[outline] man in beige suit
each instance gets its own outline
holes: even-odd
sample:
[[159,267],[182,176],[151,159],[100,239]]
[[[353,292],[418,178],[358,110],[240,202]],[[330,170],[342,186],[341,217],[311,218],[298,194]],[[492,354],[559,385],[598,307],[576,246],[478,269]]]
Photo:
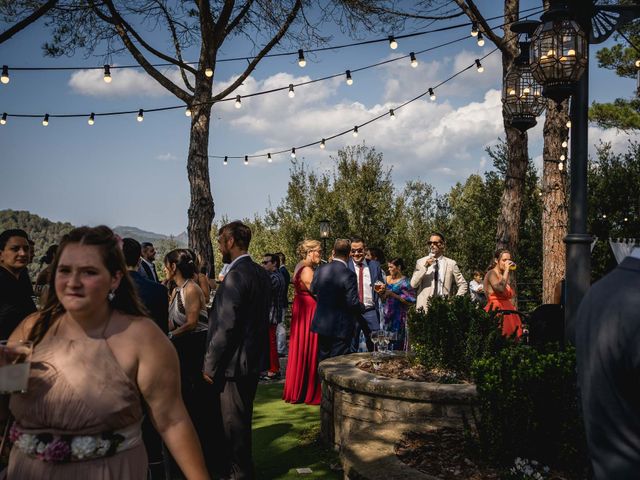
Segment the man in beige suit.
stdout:
[[454,281],[457,288],[455,294],[461,296],[467,293],[468,288],[466,280],[463,277],[457,264],[454,260],[448,258],[443,255],[445,248],[445,240],[443,235],[439,233],[433,233],[430,237],[428,244],[430,251],[429,255],[421,258],[416,262],[416,266],[410,282],[412,287],[416,289],[417,295],[416,308],[427,309],[428,299],[435,295],[444,296],[449,296],[453,294]]

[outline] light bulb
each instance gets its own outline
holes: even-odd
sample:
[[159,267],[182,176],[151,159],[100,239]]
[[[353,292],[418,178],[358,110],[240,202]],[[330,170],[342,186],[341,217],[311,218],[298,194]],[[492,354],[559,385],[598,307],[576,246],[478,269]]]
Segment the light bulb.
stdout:
[[555,51],[552,49],[550,49],[547,53],[547,57],[554,57],[555,55]]
[[430,94],[430,99],[433,101],[437,100],[435,99],[437,98],[435,93],[434,92],[433,88],[429,88],[428,90],[429,96]]
[[607,218],[607,215],[606,214],[602,214],[602,218],[605,219]]
[[483,47],[485,45],[485,41],[483,36],[481,32],[478,32],[477,39],[477,43],[479,47]]
[[247,165],[248,165],[248,157],[249,156],[245,155],[244,160],[244,164]]
[[635,61],[635,66],[636,68],[640,68],[640,59]]
[[566,127],[569,128],[571,128],[572,125],[571,120],[568,120],[566,123]]
[[144,119],[144,113],[143,109],[140,109],[137,116],[137,120],[138,122],[142,122]]
[[272,163],[272,160],[271,153],[268,153],[267,158],[268,163]]
[[289,98],[293,98],[295,97],[295,93],[293,84],[290,84],[288,94]]
[[565,170],[564,169],[564,163],[560,162],[559,164],[558,162],[558,169],[561,171]]
[[208,66],[205,70],[205,75],[207,78],[211,78],[212,77],[214,72],[212,71],[214,70],[209,67]]
[[471,36],[474,37],[478,36],[479,31],[478,30],[478,26],[476,22],[473,22],[472,25],[471,32]]
[[476,58],[475,63],[477,67],[477,71],[480,73],[482,73],[484,70],[484,68],[481,63],[479,59],[477,59]]
[[291,158],[295,159],[296,158],[296,154],[295,147],[293,147],[291,151]]
[[242,104],[241,103],[241,96],[239,95],[236,96],[235,104],[235,108],[237,109],[241,108]]
[[566,157],[563,153],[560,157],[560,160],[563,161],[567,158]]
[[567,148],[568,144],[569,143],[565,140],[566,141],[563,141],[561,145],[562,145],[563,148]]
[[513,88],[511,88],[508,93],[510,95],[516,95],[516,90]]
[[530,93],[530,89],[529,87],[525,87],[523,90],[523,95],[528,95]]
[[306,65],[306,61],[304,55],[304,53],[302,49],[299,49],[298,52],[298,65],[301,67],[305,67]]
[[389,112],[390,118],[391,120],[395,120],[396,117],[395,116],[394,109],[390,109]]
[[574,49],[570,49],[569,51],[568,49],[567,56],[574,56],[576,55],[576,51]]
[[225,156],[223,161],[223,165],[225,165],[226,166],[228,162],[228,156]]
[[356,126],[354,126],[353,132],[352,134],[354,138],[357,137],[358,137],[358,127]]
[[111,83],[112,79],[110,71],[110,66],[108,65],[104,65],[104,76],[103,78],[105,83]]
[[190,108],[188,106],[185,110],[185,114],[187,117],[191,117],[192,113]]
[[353,79],[352,79],[350,70],[347,70],[346,73],[346,81],[347,85],[352,85],[353,83]]
[[2,73],[0,77],[0,80],[2,84],[8,84],[10,80],[8,69],[8,67],[7,65],[3,65],[2,68]]
[[49,122],[49,114],[45,114],[43,119],[42,121],[42,125],[44,126],[48,126]]
[[320,149],[323,149],[324,150],[326,146],[325,144],[325,140],[324,137],[321,141],[320,145]]
[[624,217],[623,221],[624,219],[624,222],[628,222],[628,217]]
[[410,63],[413,68],[415,68],[418,66],[418,62],[417,60],[414,52],[410,52]]
[[388,37],[389,41],[389,47],[393,50],[397,49],[398,45],[397,41],[395,40],[394,36],[390,36]]
[[2,117],[0,119],[0,123],[1,125],[5,125],[7,122],[7,114],[5,111],[2,115]]
[[88,125],[94,125],[95,121],[95,114],[92,112],[89,117],[88,121]]

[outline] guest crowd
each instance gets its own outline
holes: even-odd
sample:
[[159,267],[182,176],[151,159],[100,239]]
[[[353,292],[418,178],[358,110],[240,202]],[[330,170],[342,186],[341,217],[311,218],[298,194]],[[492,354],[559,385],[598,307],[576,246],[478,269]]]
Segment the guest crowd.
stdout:
[[[388,332],[392,350],[409,350],[408,310],[412,306],[427,310],[431,297],[469,294],[487,309],[513,310],[510,275],[515,266],[508,251],[499,250],[485,275],[477,271],[468,285],[455,261],[445,256],[445,236],[434,232],[427,241],[429,253],[418,260],[410,277],[402,257],[386,261],[381,250],[367,247],[363,238],[336,239],[328,262],[323,263],[319,241],[303,240],[298,247],[299,260],[290,275],[282,252],[264,254],[259,265],[248,255],[252,231],[241,222],[231,222],[218,230],[218,247],[225,265],[217,281],[210,279],[196,252],[179,248],[164,255],[162,276],[156,270],[154,245],[119,237],[106,227],[79,227],[48,248],[33,288],[27,269],[35,251],[25,230],[13,229],[0,233],[0,340],[34,345],[27,393],[13,394],[0,411],[6,427],[3,437],[12,443],[7,470],[8,478],[103,479],[212,478],[252,479],[251,425],[253,404],[259,380],[271,381],[281,378],[280,357],[288,357],[283,394],[285,402],[318,405],[322,399],[317,364],[327,358],[363,350],[373,351],[378,331]],[[519,315],[504,314],[503,335],[522,335]],[[284,328],[290,282],[293,286],[289,342]]]

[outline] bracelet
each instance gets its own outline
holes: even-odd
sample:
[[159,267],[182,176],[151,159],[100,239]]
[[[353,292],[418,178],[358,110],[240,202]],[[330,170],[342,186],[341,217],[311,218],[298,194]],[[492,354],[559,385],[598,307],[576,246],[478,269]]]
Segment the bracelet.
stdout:
[[173,332],[169,331],[167,335],[170,340],[174,337],[174,336]]

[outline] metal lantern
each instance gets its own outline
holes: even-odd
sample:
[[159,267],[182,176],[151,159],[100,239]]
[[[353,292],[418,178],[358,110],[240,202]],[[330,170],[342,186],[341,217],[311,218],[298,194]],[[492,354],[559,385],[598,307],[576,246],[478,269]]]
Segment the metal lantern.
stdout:
[[520,42],[520,54],[509,69],[503,83],[502,101],[506,116],[511,126],[523,132],[537,124],[536,118],[546,109],[546,100],[542,95],[542,87],[533,77],[529,61],[529,42]]
[[556,1],[551,9],[540,17],[542,22],[536,30],[533,35],[530,47],[531,71],[535,80],[543,86],[542,94],[558,103],[569,97],[573,90],[575,85],[586,69],[588,60],[588,38],[584,31],[572,17],[569,7],[566,2]]
[[325,239],[329,238],[329,237],[331,233],[331,229],[329,220],[324,219],[326,220],[320,220],[319,224],[320,234],[320,238]]

